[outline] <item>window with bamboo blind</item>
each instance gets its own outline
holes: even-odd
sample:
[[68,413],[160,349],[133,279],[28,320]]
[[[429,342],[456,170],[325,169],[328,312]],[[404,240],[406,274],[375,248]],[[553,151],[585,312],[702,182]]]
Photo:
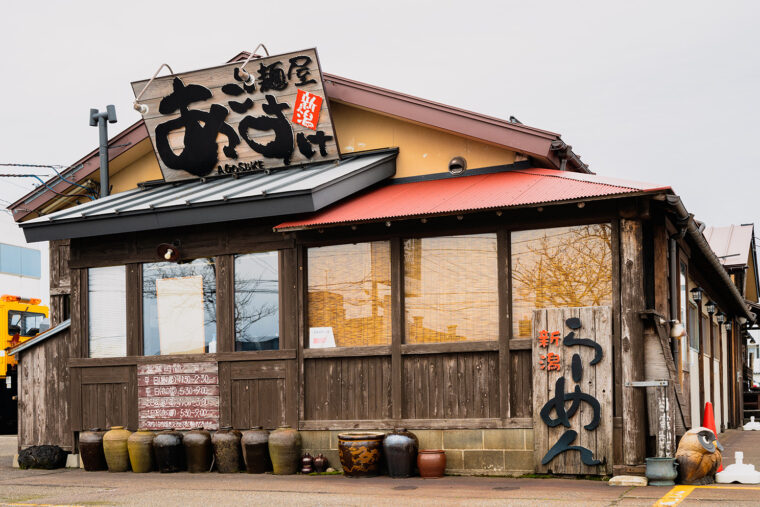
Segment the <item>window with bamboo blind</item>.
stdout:
[[344,347],[386,345],[391,344],[391,266],[390,243],[385,241],[308,248],[308,318],[310,346],[316,346],[315,337],[322,337],[319,347]]
[[495,234],[468,235],[410,239],[404,240],[404,299],[406,343],[433,343],[459,341],[485,341],[498,339],[498,279],[497,242]]
[[600,306],[612,304],[612,267],[611,224],[594,224],[588,225],[521,231],[511,233],[511,261],[513,338],[532,338],[532,315],[534,309],[568,307]]

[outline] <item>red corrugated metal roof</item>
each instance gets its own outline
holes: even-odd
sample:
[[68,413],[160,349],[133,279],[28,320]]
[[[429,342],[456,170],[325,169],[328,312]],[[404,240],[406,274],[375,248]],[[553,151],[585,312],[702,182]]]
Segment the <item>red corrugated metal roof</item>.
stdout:
[[670,190],[670,187],[638,182],[619,180],[592,175],[547,169],[527,169],[425,181],[391,184],[351,198],[323,210],[306,219],[281,223],[275,229],[280,231],[338,224],[452,213],[457,212],[556,202],[603,196]]

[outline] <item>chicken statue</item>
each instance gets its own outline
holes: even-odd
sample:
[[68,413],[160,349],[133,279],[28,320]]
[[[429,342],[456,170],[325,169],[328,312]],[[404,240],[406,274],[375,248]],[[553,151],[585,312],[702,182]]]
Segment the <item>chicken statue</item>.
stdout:
[[692,485],[703,485],[713,483],[716,472],[721,462],[721,452],[724,448],[717,440],[713,431],[705,427],[698,427],[690,430],[684,434],[679,444],[676,454],[676,459],[679,464],[679,480],[681,484]]

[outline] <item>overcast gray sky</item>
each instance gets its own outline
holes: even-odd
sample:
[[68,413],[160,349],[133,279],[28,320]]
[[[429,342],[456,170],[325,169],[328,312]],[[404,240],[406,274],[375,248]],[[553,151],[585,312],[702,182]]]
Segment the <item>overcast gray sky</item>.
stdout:
[[[152,1],[110,2],[102,1],[5,2],[0,23],[1,115],[0,162],[70,164],[97,146],[97,129],[88,126],[88,108],[116,104],[119,123],[110,127],[112,135],[140,119],[132,107],[131,81],[150,77],[161,62],[180,72],[221,64],[242,50],[250,50],[263,41],[273,54],[317,46],[323,71],[502,118],[513,115],[526,124],[559,133],[597,174],[668,184],[683,198],[689,210],[711,226],[760,221],[757,199],[760,84],[759,2],[490,1],[324,1],[320,2]],[[20,196],[31,183],[0,177],[0,206]]]

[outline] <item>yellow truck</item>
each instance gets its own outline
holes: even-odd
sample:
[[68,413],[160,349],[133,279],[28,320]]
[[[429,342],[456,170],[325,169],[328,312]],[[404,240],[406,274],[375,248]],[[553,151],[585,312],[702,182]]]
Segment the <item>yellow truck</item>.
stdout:
[[8,350],[34,337],[48,328],[48,307],[40,305],[41,300],[37,298],[28,298],[12,295],[1,295],[0,300],[0,434],[15,433],[17,426],[17,362],[14,356],[8,356]]

